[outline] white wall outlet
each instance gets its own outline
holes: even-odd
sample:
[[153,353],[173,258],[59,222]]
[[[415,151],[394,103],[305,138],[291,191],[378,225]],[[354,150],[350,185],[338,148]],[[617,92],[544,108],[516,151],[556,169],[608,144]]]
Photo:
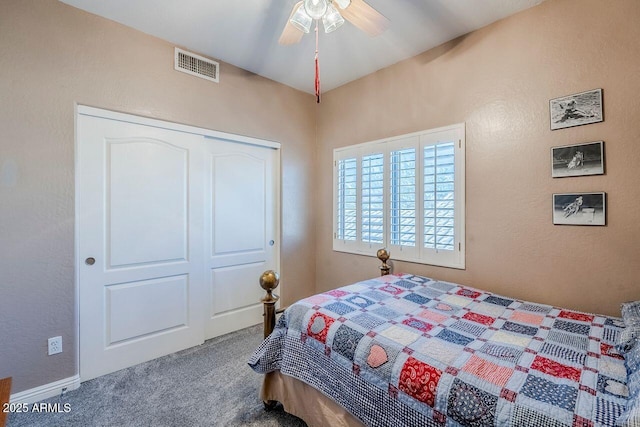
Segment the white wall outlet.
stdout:
[[62,337],[60,336],[56,336],[58,337],[53,337],[48,339],[48,355],[50,355],[57,354],[62,352]]

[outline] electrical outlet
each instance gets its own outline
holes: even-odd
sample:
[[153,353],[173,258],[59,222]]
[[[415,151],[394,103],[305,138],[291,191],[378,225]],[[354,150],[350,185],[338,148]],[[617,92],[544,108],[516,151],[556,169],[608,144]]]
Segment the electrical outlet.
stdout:
[[62,352],[62,337],[60,336],[56,336],[58,337],[53,337],[48,339],[48,355],[50,355],[57,354]]

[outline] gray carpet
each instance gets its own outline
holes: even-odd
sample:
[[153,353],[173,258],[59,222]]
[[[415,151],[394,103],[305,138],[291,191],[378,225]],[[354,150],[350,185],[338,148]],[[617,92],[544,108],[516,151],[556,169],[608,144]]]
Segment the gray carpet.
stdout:
[[274,410],[266,412],[258,396],[263,376],[252,371],[247,364],[247,359],[262,340],[262,324],[212,339],[198,346],[85,382],[79,389],[67,393],[63,396],[47,399],[47,403],[68,403],[72,407],[69,413],[45,413],[9,414],[7,427],[36,426],[80,426],[84,427],[101,426],[151,426],[155,427],[226,426],[307,426],[301,420],[284,412],[280,405]]

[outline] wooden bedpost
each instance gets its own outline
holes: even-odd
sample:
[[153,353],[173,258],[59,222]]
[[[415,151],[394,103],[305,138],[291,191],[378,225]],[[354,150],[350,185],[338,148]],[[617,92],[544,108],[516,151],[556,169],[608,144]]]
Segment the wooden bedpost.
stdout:
[[6,422],[7,413],[4,409],[8,403],[9,404],[12,379],[13,378],[7,377],[9,378],[0,379],[0,404],[2,409],[0,409],[0,427],[4,427]]
[[266,270],[261,276],[259,280],[261,286],[267,293],[267,295],[261,299],[264,309],[264,338],[271,334],[275,326],[276,314],[275,304],[279,300],[279,296],[271,292],[279,285],[279,274],[272,270]]
[[390,256],[389,252],[384,248],[377,250],[377,258],[381,260],[383,265],[379,266],[379,267],[381,274],[381,276],[388,275],[390,272],[390,266],[386,263]]

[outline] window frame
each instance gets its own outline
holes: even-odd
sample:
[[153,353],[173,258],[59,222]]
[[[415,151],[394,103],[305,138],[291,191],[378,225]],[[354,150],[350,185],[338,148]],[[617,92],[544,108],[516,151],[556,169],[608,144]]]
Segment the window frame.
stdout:
[[[460,269],[465,269],[465,123],[451,125],[334,149],[333,194],[333,251],[372,256],[376,256],[377,249],[387,248],[395,260]],[[424,221],[424,147],[450,142],[454,144],[454,250],[424,248]],[[415,246],[391,245],[391,152],[410,148],[415,148]],[[383,153],[383,243],[362,242],[362,158],[377,153]],[[338,239],[338,179],[339,163],[344,160],[356,158],[356,240]]]

